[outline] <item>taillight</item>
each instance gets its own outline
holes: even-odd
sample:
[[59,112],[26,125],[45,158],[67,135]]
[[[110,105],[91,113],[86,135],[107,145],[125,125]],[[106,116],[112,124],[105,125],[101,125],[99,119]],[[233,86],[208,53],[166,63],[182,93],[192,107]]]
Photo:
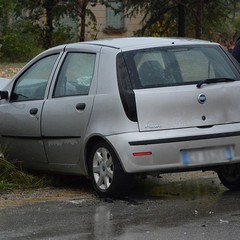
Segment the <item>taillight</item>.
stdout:
[[144,156],[152,155],[152,152],[148,151],[150,152],[137,152],[133,153],[133,156],[137,157]]

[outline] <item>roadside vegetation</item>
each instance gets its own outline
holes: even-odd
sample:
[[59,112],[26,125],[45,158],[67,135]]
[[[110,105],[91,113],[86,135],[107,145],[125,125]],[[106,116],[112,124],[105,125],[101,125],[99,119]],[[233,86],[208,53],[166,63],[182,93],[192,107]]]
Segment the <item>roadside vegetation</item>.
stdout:
[[29,173],[24,172],[23,170],[19,168],[13,163],[7,160],[1,154],[0,159],[0,193],[3,191],[7,191],[15,189],[31,189],[44,187],[48,186],[51,182],[51,180],[49,177],[42,175],[33,175]]
[[[0,0],[0,62],[21,62],[28,61],[37,54],[44,50],[57,45],[72,42],[96,39],[99,31],[105,31],[101,27],[102,24],[92,10],[97,6],[114,9],[116,17],[119,12],[123,13],[124,17],[133,18],[137,16],[141,16],[141,20],[139,26],[139,30],[134,33],[137,36],[155,36],[168,37],[172,36],[181,37],[196,38],[219,42],[230,50],[238,37],[240,36],[240,5],[239,0],[200,0],[196,1],[188,0],[175,1],[157,0],[108,1],[98,0],[43,0],[39,1],[19,0]],[[109,33],[122,30],[110,25],[104,28],[112,30]]]

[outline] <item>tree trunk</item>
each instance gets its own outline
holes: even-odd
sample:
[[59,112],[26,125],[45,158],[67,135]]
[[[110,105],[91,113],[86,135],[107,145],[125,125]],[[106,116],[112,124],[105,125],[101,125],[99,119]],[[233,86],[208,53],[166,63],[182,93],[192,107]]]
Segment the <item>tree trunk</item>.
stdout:
[[196,21],[195,36],[197,39],[201,39],[202,35],[202,30],[203,18],[204,4],[204,0],[198,0],[197,3]]
[[179,0],[178,3],[178,37],[185,37],[185,1],[183,0]]
[[80,31],[79,38],[80,42],[85,41],[85,36],[86,20],[86,9],[89,2],[89,0],[77,0],[78,8],[78,13],[80,20]]
[[53,14],[53,10],[57,3],[56,2],[52,0],[47,0],[43,5],[43,6],[46,10],[46,29],[45,33],[44,46],[46,49],[52,47],[52,38],[54,29],[53,24],[53,18],[54,20]]
[[84,7],[83,6],[82,11],[80,18],[81,23],[80,24],[80,36],[79,38],[80,42],[86,41],[85,40],[85,31],[86,15],[86,7]]

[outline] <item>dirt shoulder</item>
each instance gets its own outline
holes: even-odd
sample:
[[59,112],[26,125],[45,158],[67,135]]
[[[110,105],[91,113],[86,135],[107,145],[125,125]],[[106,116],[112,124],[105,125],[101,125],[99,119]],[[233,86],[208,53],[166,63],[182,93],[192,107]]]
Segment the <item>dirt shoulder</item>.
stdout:
[[0,63],[0,78],[12,78],[25,64],[26,63]]
[[87,178],[76,176],[67,176],[51,175],[55,180],[54,185],[49,186],[41,188],[33,189],[19,189],[8,191],[0,191],[0,207],[15,206],[23,205],[28,204],[39,202],[56,201],[67,201],[77,199],[94,199],[95,196],[90,183]]
[[58,201],[65,201],[85,199],[91,199],[95,198],[94,194],[93,193],[89,191],[89,192],[81,190],[76,190],[65,188],[41,188],[43,189],[31,190],[17,190],[10,192],[0,193],[0,207],[16,206],[35,203],[37,202]]
[[[210,192],[222,192],[226,190],[220,183],[216,173],[212,172],[203,172],[199,171],[197,172],[167,174],[163,174],[161,178],[156,178],[150,177],[146,179],[138,179],[136,186],[131,193],[131,195],[145,198],[148,197],[156,197],[165,198],[171,196],[178,196],[189,197],[199,195],[207,195],[212,193]],[[72,201],[92,201],[97,199],[97,198],[92,189],[90,182],[83,178],[71,177],[63,177],[64,180],[59,187],[49,187],[32,190],[16,190],[9,192],[0,192],[0,207],[18,206],[35,203],[53,201],[67,202]]]

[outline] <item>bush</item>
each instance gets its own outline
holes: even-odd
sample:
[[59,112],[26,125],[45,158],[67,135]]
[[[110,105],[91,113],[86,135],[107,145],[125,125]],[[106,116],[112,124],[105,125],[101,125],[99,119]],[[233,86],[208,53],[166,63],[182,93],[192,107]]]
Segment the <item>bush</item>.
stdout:
[[35,56],[43,50],[39,45],[38,43],[38,39],[37,39],[40,34],[37,30],[37,27],[31,26],[31,28],[30,28],[21,22],[21,23],[14,25],[14,27],[8,29],[3,35],[0,40],[0,56],[1,60],[7,61],[10,62],[25,62],[29,60]]
[[69,26],[65,26],[61,24],[58,23],[58,25],[56,22],[55,27],[52,37],[52,46],[56,46],[62,44],[71,42],[75,42],[76,40],[76,38],[73,31],[73,28]]

